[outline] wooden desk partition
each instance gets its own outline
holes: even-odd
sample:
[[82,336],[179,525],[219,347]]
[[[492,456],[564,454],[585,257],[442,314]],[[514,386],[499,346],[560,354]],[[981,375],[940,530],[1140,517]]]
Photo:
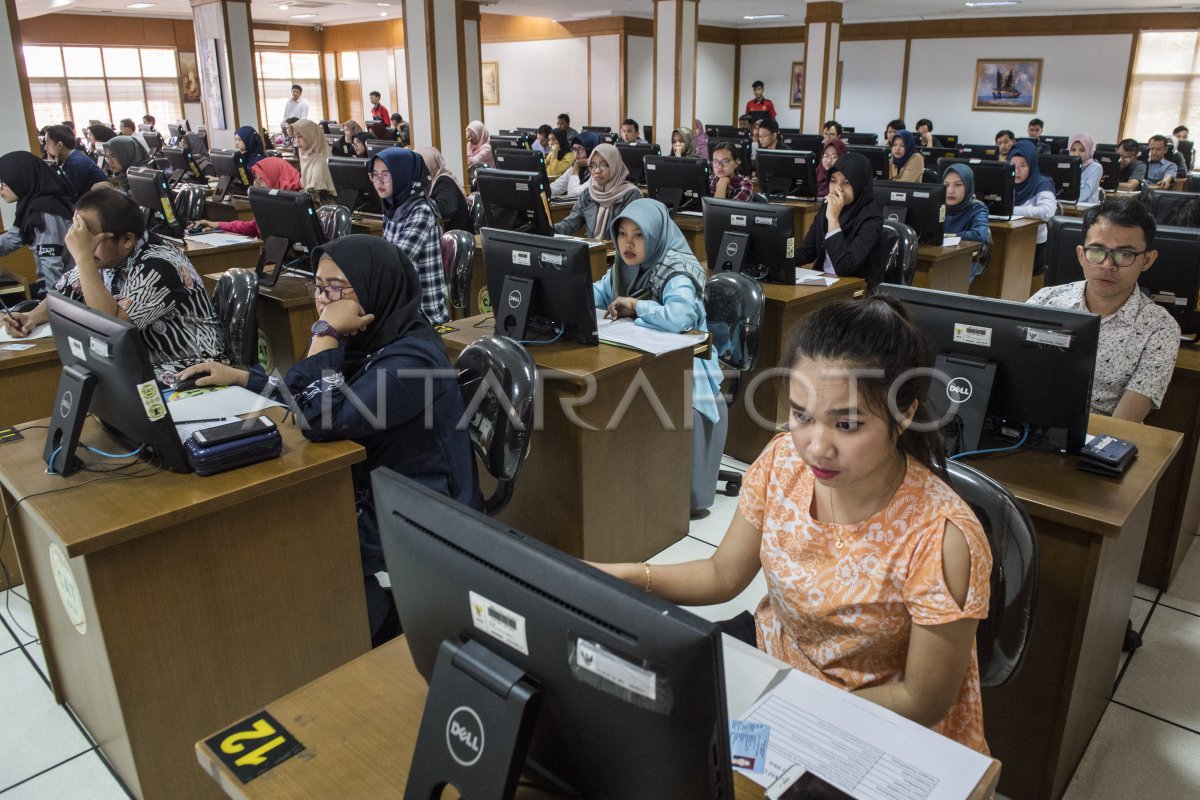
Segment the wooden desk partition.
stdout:
[[[98,743],[118,775],[137,797],[183,799],[219,796],[189,755],[191,746],[200,737],[364,653],[370,645],[349,466],[364,459],[364,451],[352,442],[309,444],[292,424],[283,424],[283,457],[209,477],[162,472],[139,478],[97,480],[97,474],[82,471],[67,478],[45,475],[41,439],[34,431],[25,440],[5,445],[0,465],[0,498],[10,518],[56,700],[69,705]],[[83,440],[110,451],[119,445],[90,418],[84,428]]]
[[969,276],[973,259],[982,247],[981,243],[963,240],[957,245],[943,247],[927,245],[920,246],[918,252],[918,266],[914,277],[913,286],[963,294],[967,294],[970,286]]
[[205,201],[204,218],[213,222],[236,221],[248,221],[254,219],[253,212],[248,200],[243,197],[234,197],[228,201],[218,202],[209,199]]
[[1009,221],[989,221],[993,242],[989,262],[985,270],[970,286],[970,293],[978,296],[991,297],[1023,302],[1031,295],[1030,291],[1037,232],[1040,221],[1027,218],[1019,218]]
[[1005,764],[998,791],[1009,797],[1030,800],[1052,800],[1061,797],[1103,713],[1117,673],[1141,555],[1159,481],[1180,446],[1181,434],[1092,414],[1088,429],[1093,434],[1110,434],[1136,443],[1140,454],[1122,478],[1102,477],[1075,469],[1077,457],[1025,450],[1008,456],[973,460],[972,464],[1002,483],[1021,501],[1033,520],[1040,548],[1040,585],[1032,635],[1021,671],[1007,686],[983,689],[985,733],[993,756]]

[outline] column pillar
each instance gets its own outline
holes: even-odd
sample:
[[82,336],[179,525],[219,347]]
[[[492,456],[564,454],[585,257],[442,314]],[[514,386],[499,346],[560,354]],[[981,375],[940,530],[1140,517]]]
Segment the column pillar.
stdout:
[[678,127],[691,127],[695,118],[696,56],[698,37],[698,12],[699,0],[654,0],[654,72],[653,95],[653,137],[665,153],[670,152],[671,132]]
[[201,97],[210,147],[233,148],[233,132],[241,125],[259,126],[260,117],[258,103],[256,63],[254,57],[250,3],[242,0],[191,0],[196,40],[197,65],[202,89]]
[[840,47],[840,31],[843,15],[843,4],[839,2],[809,2],[806,6],[805,39],[805,68],[803,98],[801,113],[801,131],[808,134],[821,134],[824,121],[832,116],[835,101]]
[[466,181],[466,157],[465,130],[471,119],[482,119],[481,68],[481,49],[479,27],[479,3],[466,0],[403,0],[405,51],[412,117],[410,124],[413,146],[432,146],[440,150],[448,164]]
[[[0,154],[16,150],[28,150],[37,154],[41,152],[36,130],[22,47],[22,42],[15,0],[3,0],[6,12],[0,16],[0,42],[7,43],[0,48],[0,74],[10,75],[11,79],[0,81],[0,106],[6,110],[7,125],[0,126]],[[5,203],[0,206],[5,226],[11,224],[17,206]],[[51,124],[57,124],[62,120],[53,120]]]

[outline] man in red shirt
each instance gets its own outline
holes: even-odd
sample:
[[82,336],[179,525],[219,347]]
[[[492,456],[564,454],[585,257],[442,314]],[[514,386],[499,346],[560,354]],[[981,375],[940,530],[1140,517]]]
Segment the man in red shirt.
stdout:
[[764,112],[772,119],[776,119],[776,111],[773,102],[769,99],[764,98],[764,84],[760,79],[751,84],[754,95],[754,99],[746,103],[746,114],[748,115],[761,117]]
[[377,121],[381,122],[386,126],[391,124],[391,116],[387,108],[381,105],[381,94],[377,91],[373,91],[369,93],[369,98],[371,102],[371,121]]

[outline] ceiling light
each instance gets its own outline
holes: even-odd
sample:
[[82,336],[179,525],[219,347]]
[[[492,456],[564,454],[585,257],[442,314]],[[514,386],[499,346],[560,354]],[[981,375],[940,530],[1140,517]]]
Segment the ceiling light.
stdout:
[[759,20],[785,18],[787,15],[783,14],[764,14],[760,15],[745,15],[742,19],[749,20]]
[[143,9],[153,7],[157,4],[156,3],[146,2],[136,2],[126,6],[127,8],[132,9]]
[[970,8],[981,7],[1010,6],[1020,4],[1020,0],[969,0],[963,4]]
[[381,12],[380,15],[380,17],[387,17],[389,13],[385,12]]
[[377,3],[375,4],[379,7],[389,7],[393,4],[389,3]]
[[318,15],[311,13],[306,13],[300,14],[291,15],[291,18],[298,19],[314,18]]
[[284,4],[278,5],[278,9],[282,11],[287,11],[288,9],[288,5]]

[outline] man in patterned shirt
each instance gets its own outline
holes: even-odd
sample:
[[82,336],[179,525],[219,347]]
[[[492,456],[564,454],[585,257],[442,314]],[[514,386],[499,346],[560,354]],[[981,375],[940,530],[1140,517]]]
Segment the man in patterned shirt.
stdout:
[[[157,379],[170,387],[175,384],[175,375],[188,365],[212,360],[225,361],[223,338],[215,313],[197,270],[180,250],[145,231],[145,218],[136,203],[122,192],[90,192],[79,200],[65,243],[76,265],[61,277],[55,290],[92,308],[130,322],[139,329]],[[26,336],[38,325],[48,321],[46,301],[27,314],[14,313],[4,321],[13,336]]]
[[1139,200],[1121,197],[1090,208],[1082,219],[1084,244],[1077,247],[1077,257],[1085,275],[1085,281],[1044,288],[1027,301],[1032,304],[1098,313],[1101,323],[1090,411],[1140,423],[1153,408],[1159,408],[1172,375],[1179,345],[1180,327],[1167,311],[1157,305],[1138,289],[1137,280],[1158,258],[1153,246],[1156,226],[1153,216]]

